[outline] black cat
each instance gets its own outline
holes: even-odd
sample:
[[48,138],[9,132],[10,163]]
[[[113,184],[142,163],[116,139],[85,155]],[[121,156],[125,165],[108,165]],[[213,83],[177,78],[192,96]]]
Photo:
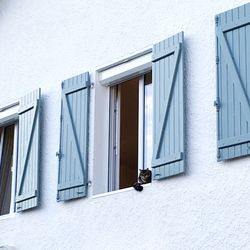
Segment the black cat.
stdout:
[[144,184],[151,183],[151,179],[152,173],[151,175],[151,170],[149,170],[148,168],[144,170],[139,169],[140,172],[139,173],[138,182],[134,183],[134,185],[133,186],[136,191],[141,191],[143,190],[143,186],[142,185]]

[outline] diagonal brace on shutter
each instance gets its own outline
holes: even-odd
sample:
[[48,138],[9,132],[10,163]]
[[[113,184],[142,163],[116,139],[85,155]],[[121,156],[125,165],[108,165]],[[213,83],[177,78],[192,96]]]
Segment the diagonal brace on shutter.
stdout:
[[[37,101],[33,106],[34,112],[31,126],[28,136],[29,134],[29,140],[26,148],[24,152],[25,152],[24,157],[24,162],[22,168],[21,166],[22,171],[20,177],[21,175],[21,178],[19,182],[19,184],[17,188],[17,195],[18,197],[21,193],[24,181],[24,177],[26,172],[28,161],[29,156],[32,143],[33,135],[34,133],[37,120],[38,110],[38,99]],[[22,110],[21,109],[20,114],[24,113],[24,110]],[[32,108],[30,107],[26,110],[30,110]]]
[[70,128],[73,133],[74,140],[73,141],[76,147],[80,163],[82,172],[84,177],[85,178],[86,178],[85,174],[84,163],[80,150],[80,148],[77,136],[75,127],[73,123],[73,119],[71,110],[69,106],[68,100],[66,94],[63,94],[63,101],[65,104],[66,112],[65,112],[68,116],[70,123],[69,121]]
[[163,137],[164,128],[166,124],[170,106],[170,102],[171,102],[174,85],[178,69],[178,65],[180,57],[181,46],[181,42],[178,47],[175,49],[174,54],[174,66],[171,75],[170,82],[170,86],[169,91],[167,94],[166,103],[165,101],[164,108],[165,112],[162,118],[160,125],[159,133],[156,139],[156,150],[154,151],[154,155],[153,159],[155,160],[158,158],[160,151],[162,143]]

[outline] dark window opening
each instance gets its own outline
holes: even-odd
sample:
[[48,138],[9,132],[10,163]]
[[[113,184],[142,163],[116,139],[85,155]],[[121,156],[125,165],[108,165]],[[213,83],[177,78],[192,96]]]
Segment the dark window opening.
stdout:
[[12,184],[12,180],[13,176],[12,175],[13,157],[14,135],[14,125],[10,125],[2,128],[0,128],[0,215],[8,214],[10,211],[11,202]]

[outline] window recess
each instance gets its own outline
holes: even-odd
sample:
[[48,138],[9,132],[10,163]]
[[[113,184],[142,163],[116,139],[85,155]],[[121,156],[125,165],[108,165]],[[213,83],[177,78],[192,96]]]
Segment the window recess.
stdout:
[[109,163],[109,191],[112,191],[132,186],[137,181],[138,175],[138,169],[143,169],[147,167],[151,168],[152,146],[152,108],[148,106],[152,105],[152,89],[151,72],[136,78],[134,78],[114,86],[110,88],[110,132],[109,150],[110,154]]
[[13,212],[20,212],[37,206],[39,197],[39,153],[39,133],[40,101],[40,88],[26,95],[20,99],[20,101],[7,105],[4,107],[0,108],[0,215],[7,214]]
[[[95,144],[107,145],[108,153],[106,149],[101,150],[95,146],[95,161],[93,173],[95,194],[121,189],[130,186],[137,181],[138,173],[138,169],[148,168],[152,169],[152,178],[156,180],[183,173],[185,170],[185,148],[184,141],[185,137],[184,96],[183,55],[184,33],[181,32],[158,43],[154,44],[152,48],[102,68],[97,71],[97,75],[100,85],[95,87],[95,93],[98,97],[95,112],[102,115],[95,118],[99,121],[95,126],[95,131],[99,130],[102,122],[102,133],[97,132],[99,136],[95,137]],[[106,100],[109,99],[109,103],[108,113],[106,108]],[[102,152],[107,152],[107,160]],[[105,125],[109,122],[109,126]]]

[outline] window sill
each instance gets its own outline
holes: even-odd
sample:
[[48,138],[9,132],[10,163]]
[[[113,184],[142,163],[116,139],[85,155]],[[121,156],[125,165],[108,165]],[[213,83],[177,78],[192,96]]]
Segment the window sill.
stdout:
[[[93,199],[99,198],[112,195],[119,194],[125,192],[133,191],[137,192],[139,191],[136,191],[133,187],[130,187],[126,188],[114,191],[104,193],[98,194],[92,196]],[[142,185],[144,188],[152,185],[152,183],[150,183]]]
[[14,218],[16,215],[16,213],[12,212],[14,213],[10,213],[5,215],[0,216],[0,221],[11,218]]

